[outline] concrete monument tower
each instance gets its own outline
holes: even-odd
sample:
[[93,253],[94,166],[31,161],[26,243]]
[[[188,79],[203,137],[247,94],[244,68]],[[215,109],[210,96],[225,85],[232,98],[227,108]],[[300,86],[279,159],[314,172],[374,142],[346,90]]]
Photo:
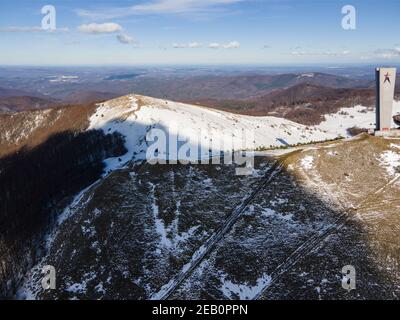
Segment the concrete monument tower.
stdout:
[[392,126],[393,108],[393,104],[395,87],[396,73],[396,68],[376,68],[376,83],[377,89],[376,100],[376,131],[382,133],[386,132],[391,130]]

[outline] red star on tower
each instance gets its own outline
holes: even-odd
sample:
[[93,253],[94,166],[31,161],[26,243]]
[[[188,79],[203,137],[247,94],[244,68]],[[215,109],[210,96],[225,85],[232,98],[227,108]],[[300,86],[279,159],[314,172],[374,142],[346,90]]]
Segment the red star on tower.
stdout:
[[385,76],[384,84],[385,83],[388,81],[391,85],[390,75],[391,74],[387,73],[383,76]]

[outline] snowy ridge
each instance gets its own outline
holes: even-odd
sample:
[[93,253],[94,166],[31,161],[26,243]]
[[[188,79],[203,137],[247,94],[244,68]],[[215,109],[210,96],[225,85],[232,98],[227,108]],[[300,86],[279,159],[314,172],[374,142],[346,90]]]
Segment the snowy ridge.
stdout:
[[[259,148],[266,148],[293,145],[318,141],[323,141],[336,138],[336,134],[322,131],[318,128],[308,127],[282,118],[272,117],[256,117],[232,114],[203,107],[134,95],[129,95],[100,104],[95,113],[91,116],[89,129],[100,129],[107,133],[118,132],[125,136],[128,153],[121,159],[107,159],[107,168],[112,169],[120,164],[133,159],[144,159],[148,146],[145,139],[146,134],[153,128],[161,129],[173,139],[177,139],[190,145],[201,146],[201,151],[194,159],[201,159],[210,156],[210,151],[253,150]],[[158,156],[161,157],[179,159],[179,155],[170,154],[167,152]]]

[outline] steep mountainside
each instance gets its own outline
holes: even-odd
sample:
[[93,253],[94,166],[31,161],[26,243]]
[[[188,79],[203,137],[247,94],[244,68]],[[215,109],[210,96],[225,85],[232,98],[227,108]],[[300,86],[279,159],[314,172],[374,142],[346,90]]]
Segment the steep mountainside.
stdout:
[[[178,146],[202,146],[200,153],[173,154],[170,149],[158,150],[158,158],[171,160],[183,157],[197,163],[199,159],[219,158],[222,151],[264,149],[335,139],[342,131],[339,120],[348,116],[344,113],[335,115],[337,126],[327,125],[329,129],[305,126],[280,118],[242,116],[207,108],[135,95],[129,95],[99,104],[25,112],[0,116],[0,259],[0,296],[9,297],[16,293],[18,298],[84,298],[159,299],[176,298],[243,299],[268,298],[366,298],[395,297],[398,293],[398,270],[396,216],[398,205],[400,153],[399,141],[362,136],[349,140],[257,153],[255,170],[251,176],[235,176],[236,166],[231,164],[150,165],[145,160],[150,144],[145,138],[154,128],[169,135],[169,142],[179,140]],[[341,267],[352,263],[360,272],[360,291],[348,293],[341,288]],[[52,264],[57,270],[57,290],[44,292],[41,287],[42,266]],[[356,111],[348,115],[349,122],[370,113]],[[254,131],[254,136],[243,142],[240,135]],[[378,290],[370,290],[375,282]],[[349,252],[340,249],[351,248]]]
[[96,108],[94,104],[89,105],[78,105],[61,108],[57,108],[42,110],[26,111],[13,114],[0,114],[0,157],[14,153],[23,147],[31,149],[43,143],[52,136],[64,132],[78,132],[86,130],[89,124],[89,118]]
[[[39,264],[30,271],[19,293],[19,298],[96,299],[110,298],[131,299],[333,299],[398,299],[400,292],[400,275],[398,250],[400,177],[400,140],[375,138],[365,135],[354,139],[301,149],[276,157],[258,154],[255,175],[243,177],[235,177],[233,165],[140,165],[132,162],[80,193],[64,211],[58,221],[59,225],[47,239],[48,253]],[[42,266],[48,264],[56,266],[58,286],[54,291],[42,291],[40,284]],[[345,265],[353,265],[357,271],[357,290],[349,292],[343,289],[341,270]]]
[[[158,128],[173,137],[178,137],[190,145],[199,145],[199,136],[203,139],[201,144],[206,146],[202,151],[201,156],[210,157],[210,152],[219,155],[220,145],[225,144],[222,150],[229,151],[249,148],[293,144],[333,138],[335,136],[316,129],[310,129],[292,122],[272,117],[256,118],[234,115],[204,108],[138,96],[130,95],[98,105],[78,105],[0,115],[0,257],[2,261],[0,272],[0,295],[6,297],[13,294],[24,272],[33,265],[42,254],[44,250],[40,243],[44,233],[52,225],[60,210],[68,201],[70,197],[131,160],[145,159],[147,146],[145,136],[151,129]],[[241,135],[245,131],[256,130],[256,134],[242,143]],[[166,153],[160,156],[171,158],[179,156]],[[207,144],[212,141],[218,148],[214,149]],[[198,156],[190,154],[192,159]]]
[[126,153],[123,137],[119,134],[107,135],[100,131],[86,131],[88,123],[87,116],[92,106],[78,106],[65,109],[40,110],[0,116],[0,271],[0,297],[9,297],[14,293],[23,274],[42,254],[40,244],[44,233],[57,215],[57,209],[72,196],[101,177],[103,173],[105,159]]

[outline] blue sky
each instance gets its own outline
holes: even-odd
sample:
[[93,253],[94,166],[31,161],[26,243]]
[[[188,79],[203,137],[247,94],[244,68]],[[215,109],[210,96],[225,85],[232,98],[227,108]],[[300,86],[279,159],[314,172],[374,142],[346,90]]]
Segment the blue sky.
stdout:
[[[363,63],[400,64],[400,0],[346,0],[195,0],[92,0],[88,1],[66,0],[0,0],[0,64],[27,65],[128,65],[155,64],[240,64],[291,65]],[[56,8],[56,32],[41,31],[42,6],[51,4]],[[346,30],[342,28],[342,8],[346,5],[352,5],[356,10],[356,30]]]

